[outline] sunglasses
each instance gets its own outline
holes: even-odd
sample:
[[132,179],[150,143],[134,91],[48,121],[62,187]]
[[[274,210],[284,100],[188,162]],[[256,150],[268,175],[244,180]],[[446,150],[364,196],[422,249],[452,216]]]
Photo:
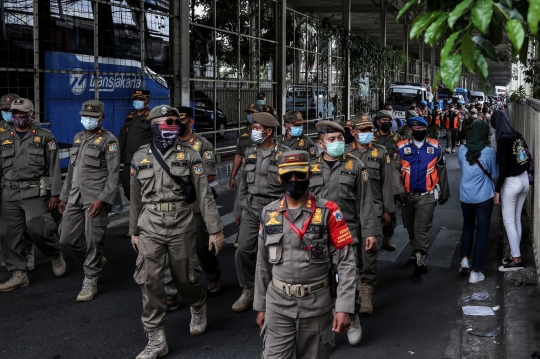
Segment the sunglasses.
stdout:
[[165,123],[170,126],[175,124],[178,125],[180,124],[180,120],[179,119],[175,119],[169,118],[165,120]]
[[304,180],[308,177],[308,173],[300,172],[289,172],[281,175],[280,174],[282,181],[286,182],[291,180],[293,176],[293,175],[299,180]]

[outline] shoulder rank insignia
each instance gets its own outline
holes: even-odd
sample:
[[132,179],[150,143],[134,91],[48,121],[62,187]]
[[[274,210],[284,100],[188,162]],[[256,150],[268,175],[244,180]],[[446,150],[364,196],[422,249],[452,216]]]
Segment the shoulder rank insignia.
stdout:
[[363,171],[362,169],[361,176],[363,181],[366,182],[369,180],[368,175],[368,173],[366,169],[364,169]]
[[374,148],[371,153],[372,157],[378,157],[378,150],[375,148]]
[[41,143],[41,136],[34,136],[33,141],[35,143]]
[[312,218],[311,223],[315,224],[319,224],[322,223],[322,212],[321,208],[316,208],[315,213],[314,213]]
[[321,172],[321,167],[320,169],[321,164],[312,164],[311,167],[311,172]]
[[204,154],[204,158],[208,160],[212,160],[214,157],[213,151],[205,151]]
[[282,151],[279,151],[276,153],[275,160],[278,160],[279,155],[283,154],[282,153]]
[[0,127],[0,132],[5,132],[6,130],[2,127]]
[[55,141],[49,141],[47,144],[47,149],[50,151],[55,151],[57,149],[57,145]]
[[97,145],[99,145],[101,142],[103,138],[104,137],[98,137],[98,138],[94,140],[94,144]]
[[102,130],[101,129],[97,131],[97,135],[101,136],[102,134]]
[[240,136],[243,137],[247,137],[250,135],[248,133],[244,133]]
[[144,159],[140,162],[140,164],[144,164],[151,163],[151,161],[146,158],[142,158]]
[[178,151],[180,151],[182,148],[180,144],[177,144],[176,149]]
[[346,169],[350,171],[351,170],[353,169],[354,165],[353,166],[353,162],[352,160],[348,160],[345,167],[346,167]]
[[34,129],[32,129],[31,133],[32,135],[36,135],[37,133],[38,132]]
[[203,167],[201,163],[199,163],[194,165],[193,166],[193,170],[196,175],[200,175],[204,174],[204,172]]
[[275,211],[270,213],[269,214],[270,218],[266,225],[280,225],[281,223],[276,218],[279,214],[279,212]]
[[76,144],[80,144],[81,142],[81,140],[80,139],[76,139],[74,143]]
[[1,145],[9,145],[14,143],[8,139],[4,140],[6,141],[3,141]]
[[386,155],[386,161],[389,165],[390,163],[390,156],[388,155]]
[[298,143],[299,148],[300,147],[304,147],[305,144],[304,139],[300,139]]
[[394,143],[395,142],[398,142],[399,138],[398,134],[395,134],[393,138]]
[[247,157],[251,159],[256,158],[256,154],[252,153]]
[[108,144],[108,151],[111,152],[116,152],[118,149],[117,143],[116,142],[112,142]]
[[10,137],[14,137],[14,131],[11,131],[10,133]]
[[184,160],[185,158],[185,153],[183,152],[181,152],[177,154],[176,159],[179,160]]
[[193,148],[195,151],[199,151],[201,143],[201,142],[198,141],[193,144]]

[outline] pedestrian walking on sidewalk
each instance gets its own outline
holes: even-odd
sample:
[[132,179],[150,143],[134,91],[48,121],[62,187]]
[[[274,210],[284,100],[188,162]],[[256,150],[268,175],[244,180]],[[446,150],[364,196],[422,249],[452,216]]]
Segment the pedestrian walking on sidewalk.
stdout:
[[[483,268],[493,207],[493,198],[495,194],[495,186],[493,180],[498,179],[498,170],[496,162],[496,151],[487,146],[486,140],[489,135],[490,127],[486,121],[476,121],[468,135],[466,145],[460,148],[458,155],[458,162],[463,173],[460,186],[460,198],[463,215],[463,226],[461,238],[461,260],[460,273],[465,275],[470,273],[469,282],[476,283],[484,280]],[[472,272],[470,272],[471,267],[469,261],[473,248],[474,241],[474,255],[472,263]],[[476,230],[476,238],[473,237]]]
[[491,117],[491,125],[496,130],[497,152],[497,162],[500,174],[496,185],[494,201],[495,205],[502,204],[502,213],[504,225],[506,230],[511,250],[510,255],[503,260],[503,266],[499,266],[499,271],[512,271],[522,269],[524,266],[521,259],[520,244],[522,232],[521,219],[521,212],[529,190],[529,182],[527,170],[529,169],[530,161],[526,150],[527,146],[522,135],[511,126],[506,113],[501,110],[496,110]]

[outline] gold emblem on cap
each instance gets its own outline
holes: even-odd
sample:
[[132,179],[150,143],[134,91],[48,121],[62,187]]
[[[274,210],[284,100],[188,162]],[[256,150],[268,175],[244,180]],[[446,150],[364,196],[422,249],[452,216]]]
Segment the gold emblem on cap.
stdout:
[[18,99],[14,101],[13,104],[14,105],[23,105],[24,103],[24,101],[20,99]]
[[85,110],[94,111],[94,106],[92,105],[85,105]]
[[346,164],[346,169],[348,170],[352,170],[353,168],[353,162],[352,160],[348,160]]
[[164,115],[168,112],[168,108],[165,106],[164,106],[160,109],[160,113]]
[[320,224],[322,221],[322,210],[320,208],[316,208],[315,212],[312,218],[312,223],[315,224]]
[[377,157],[378,155],[378,151],[375,147],[372,151],[372,157]]
[[304,120],[302,118],[302,114],[300,112],[296,112],[298,113],[295,115],[297,115],[297,119],[300,120]]

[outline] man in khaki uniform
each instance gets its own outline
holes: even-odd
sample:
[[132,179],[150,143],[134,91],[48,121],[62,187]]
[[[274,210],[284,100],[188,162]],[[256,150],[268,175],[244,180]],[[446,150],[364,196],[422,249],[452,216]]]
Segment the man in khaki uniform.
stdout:
[[[317,197],[308,190],[310,179],[309,153],[302,151],[289,151],[278,156],[280,178],[285,196],[263,208],[259,230],[254,309],[258,311],[257,323],[264,334],[264,346],[262,356],[267,359],[278,358],[329,358],[333,345],[333,333],[347,332],[355,306],[355,285],[356,277],[353,238],[340,207],[336,203]],[[329,281],[332,266],[339,272],[339,282]],[[336,314],[332,315],[334,307]]]
[[97,280],[102,268],[106,261],[103,255],[103,250],[109,210],[114,201],[120,165],[120,156],[118,148],[118,141],[112,133],[104,129],[102,125],[104,118],[104,104],[96,99],[84,102],[80,112],[82,125],[85,129],[75,135],[71,150],[68,171],[60,197],[61,202],[59,208],[63,218],[60,234],[60,242],[74,257],[77,262],[83,263],[85,276],[81,290],[76,300],[82,302],[92,300],[97,293]]
[[271,105],[267,104],[266,94],[264,92],[260,92],[257,96],[257,104],[261,106],[262,108],[262,112],[270,113],[272,115],[277,119],[278,119],[277,115],[277,111]]
[[[392,169],[390,159],[385,147],[372,142],[374,125],[370,117],[366,114],[356,114],[352,120],[352,131],[356,141],[346,147],[345,152],[348,155],[352,155],[360,159],[366,166],[368,172],[370,187],[373,199],[373,205],[370,211],[374,211],[380,222],[384,225],[388,225],[391,220],[391,214],[396,212],[394,200],[394,188],[392,180]],[[358,266],[361,280],[360,287],[361,304],[360,313],[370,315],[373,313],[372,298],[374,287],[377,283],[377,255],[380,248],[377,244],[373,249],[367,251],[363,248],[358,254]]]
[[284,117],[284,126],[286,133],[278,138],[278,143],[282,144],[288,147],[292,150],[306,151],[310,154],[311,158],[315,158],[316,156],[315,146],[311,138],[303,134],[303,126],[306,122],[303,118],[300,112],[292,110],[287,112]]
[[279,123],[275,117],[265,112],[253,113],[253,121],[251,137],[256,144],[248,147],[244,155],[244,162],[241,175],[241,181],[234,208],[236,223],[239,227],[238,243],[239,245],[235,255],[235,264],[240,286],[242,287],[242,294],[232,307],[233,311],[239,312],[247,310],[253,301],[254,289],[255,264],[257,251],[257,235],[259,227],[260,217],[263,207],[274,201],[284,192],[277,176],[277,159],[279,154],[290,149],[285,146],[277,144],[273,138],[274,132]]
[[197,228],[192,203],[196,198],[190,194],[196,194],[209,235],[209,250],[214,250],[216,255],[224,245],[223,226],[207,180],[201,157],[190,145],[183,146],[177,138],[184,136],[185,127],[181,127],[179,111],[175,108],[163,105],[152,108],[149,115],[154,140],[149,144],[141,147],[133,156],[131,167],[131,196],[129,232],[132,237],[132,244],[139,253],[136,264],[134,279],[141,287],[143,295],[143,307],[142,322],[149,339],[147,347],[137,356],[137,359],[151,359],[167,354],[168,350],[164,331],[166,308],[166,295],[163,279],[167,256],[175,285],[185,301],[191,308],[190,334],[195,335],[202,335],[207,327],[206,306],[206,298],[199,281],[200,268],[196,254],[196,234]]
[[262,112],[262,107],[256,103],[252,103],[247,107],[245,111],[248,124],[245,128],[240,131],[237,140],[235,151],[235,157],[233,163],[229,185],[230,189],[234,191],[237,187],[236,180],[236,176],[242,164],[244,157],[245,152],[248,147],[254,144],[251,138],[252,125],[253,121],[253,114],[256,113]]
[[[344,218],[351,231],[354,242],[353,249],[358,252],[363,251],[356,246],[366,247],[370,250],[376,246],[376,236],[380,234],[379,223],[373,208],[373,200],[367,171],[361,161],[353,156],[346,156],[344,152],[344,129],[334,121],[324,121],[317,122],[316,128],[319,134],[318,146],[324,151],[318,158],[310,160],[311,166],[312,178],[310,182],[310,190],[318,197],[335,202],[341,209]],[[355,345],[360,342],[362,335],[359,318],[356,314],[352,318],[351,327],[347,334],[351,345]]]
[[59,277],[65,273],[66,267],[58,240],[57,227],[50,213],[58,204],[61,187],[61,176],[57,142],[51,132],[34,123],[34,106],[30,100],[23,98],[17,98],[10,104],[13,118],[13,126],[6,131],[0,133],[0,148],[1,168],[0,172],[1,194],[0,217],[0,241],[7,267],[12,276],[7,282],[0,284],[0,292],[6,292],[29,285],[26,257],[22,254],[25,247],[23,235],[25,229],[31,239],[43,253],[51,258],[54,274]]
[[[403,191],[403,186],[401,182],[401,162],[397,143],[401,141],[401,136],[395,132],[391,131],[392,121],[392,113],[388,111],[382,110],[377,113],[376,122],[378,129],[374,136],[372,142],[384,146],[390,158],[390,162],[392,170],[391,174],[393,186],[393,193],[396,199]],[[390,222],[383,225],[382,233],[383,237],[382,245],[382,249],[389,251],[395,251],[396,248],[391,240],[397,225],[396,213],[394,212],[390,214]]]
[[134,153],[143,145],[150,143],[152,139],[152,134],[148,117],[149,113],[150,95],[150,91],[141,89],[136,89],[132,95],[134,111],[129,112],[121,129],[118,138],[119,151],[123,165],[122,176],[122,185],[126,198],[130,199],[130,164]]
[[[185,128],[185,132],[180,138],[180,144],[183,146],[189,146],[195,150],[201,158],[208,183],[212,182],[216,177],[215,156],[212,144],[204,137],[192,130],[194,123],[194,109],[190,107],[177,107],[179,112],[180,126]],[[209,283],[208,288],[208,294],[211,296],[216,296],[220,294],[221,282],[221,269],[217,256],[208,249],[209,243],[209,235],[197,201],[193,204],[197,229],[197,241],[196,248],[199,261]],[[170,268],[166,268],[165,273],[165,289],[167,293],[167,310],[174,310],[178,308],[177,295],[177,290],[174,284],[171,273]]]

